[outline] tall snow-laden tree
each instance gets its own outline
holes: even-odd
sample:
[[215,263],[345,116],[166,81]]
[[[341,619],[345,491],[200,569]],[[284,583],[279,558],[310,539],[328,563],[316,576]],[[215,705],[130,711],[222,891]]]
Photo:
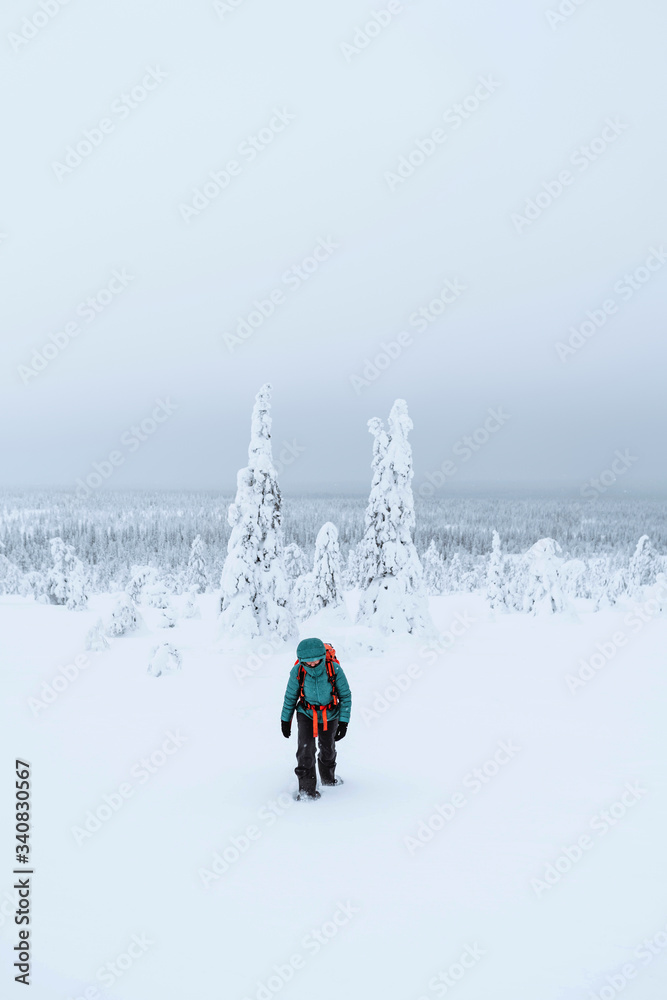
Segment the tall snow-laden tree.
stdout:
[[486,599],[491,610],[506,609],[506,602],[503,585],[503,561],[499,533],[494,529],[492,539],[492,549],[488,564],[486,580]]
[[311,617],[325,608],[334,609],[343,605],[341,560],[337,527],[328,521],[320,530],[316,540],[313,571],[300,578],[296,585],[295,594],[299,617],[303,619]]
[[524,558],[526,573],[526,587],[523,600],[523,611],[533,614],[562,612],[565,608],[566,603],[563,595],[559,572],[561,547],[554,539],[546,538],[538,541],[529,549]]
[[443,594],[445,586],[446,567],[445,562],[437,547],[433,538],[428,547],[421,560],[423,569],[424,581],[427,593],[432,596],[438,596]]
[[83,564],[76,555],[71,545],[66,545],[60,537],[50,539],[51,553],[53,564],[48,572],[47,581],[47,592],[50,603],[58,605],[64,605],[71,610],[80,610],[85,608],[87,604],[86,582]]
[[631,597],[640,597],[642,587],[655,582],[655,559],[648,535],[644,535],[639,539],[635,551],[630,560],[628,578],[628,591]]
[[388,433],[378,418],[369,421],[369,429],[374,438],[373,459],[373,480],[365,517],[366,531],[360,546],[361,597],[357,619],[359,623],[378,627],[384,634],[401,633],[412,634],[432,629],[423,582],[423,571],[412,537],[415,520],[412,487],[413,470],[411,448],[408,441],[408,435],[413,426],[404,400],[397,400],[390,411]]
[[321,608],[328,607],[337,607],[343,602],[342,591],[342,582],[341,559],[337,527],[331,522],[326,522],[320,530],[316,540],[313,573],[313,613]]
[[207,569],[206,550],[205,545],[199,533],[193,541],[190,550],[186,575],[186,587],[188,591],[201,594],[206,592],[209,582]]
[[275,636],[288,641],[298,633],[290,604],[289,587],[284,570],[281,495],[272,458],[271,439],[270,386],[265,384],[257,395],[252,416],[248,466],[238,472],[236,501],[230,505],[228,519],[232,530],[228,544],[228,552],[221,575],[222,602],[219,621],[220,637],[248,638]]

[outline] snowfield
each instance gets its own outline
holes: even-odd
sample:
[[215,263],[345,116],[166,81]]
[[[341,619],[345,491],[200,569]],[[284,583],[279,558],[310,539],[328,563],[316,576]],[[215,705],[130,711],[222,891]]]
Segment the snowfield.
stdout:
[[[218,594],[197,597],[201,618],[178,618],[175,628],[158,627],[161,610],[142,606],[140,631],[113,640],[106,652],[85,652],[85,634],[116,600],[108,595],[91,596],[88,610],[76,612],[18,597],[0,598],[1,669],[5,782],[11,787],[14,757],[31,762],[33,807],[33,1000],[110,997],[132,1000],[379,998],[393,1000],[454,995],[462,1000],[611,1000],[622,993],[636,1000],[661,1000],[667,993],[667,907],[664,896],[667,806],[665,734],[667,618],[626,602],[593,615],[586,601],[570,613],[543,617],[490,613],[480,593],[430,598],[430,613],[440,639],[394,639],[351,624],[358,595],[347,594],[349,618],[322,615],[301,625],[301,637],[316,634],[336,646],[353,692],[350,733],[338,746],[342,787],[324,790],[318,803],[293,802],[296,739],[283,740],[278,722],[294,646],[273,653],[257,639],[251,657],[217,649]],[[14,852],[9,809],[1,833],[5,886],[0,886],[0,934],[8,980],[17,936],[10,864]],[[155,678],[147,673],[152,650],[165,641],[181,651],[182,668]],[[580,670],[587,680],[567,686]]]

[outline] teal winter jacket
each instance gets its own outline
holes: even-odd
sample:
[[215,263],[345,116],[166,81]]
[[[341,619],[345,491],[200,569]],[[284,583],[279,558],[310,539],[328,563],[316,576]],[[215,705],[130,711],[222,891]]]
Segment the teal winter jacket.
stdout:
[[[323,658],[317,666],[312,667],[305,664],[304,696],[306,701],[314,706],[329,705],[332,701],[332,690],[331,683],[327,675],[325,661]],[[327,711],[327,717],[333,720],[337,719],[342,722],[349,722],[351,711],[351,693],[346,676],[339,664],[335,663],[336,689],[340,704]],[[297,704],[299,692],[297,679],[299,668],[298,662],[291,670],[286,690],[281,717],[281,721],[290,722]],[[297,710],[312,719],[312,711],[300,705]]]

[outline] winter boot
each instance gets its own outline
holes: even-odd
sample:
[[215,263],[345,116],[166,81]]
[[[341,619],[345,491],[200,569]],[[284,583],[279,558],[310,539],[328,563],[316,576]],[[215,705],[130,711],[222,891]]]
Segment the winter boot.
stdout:
[[311,793],[307,793],[304,791],[299,792],[296,797],[296,801],[314,801],[321,798],[321,793],[316,789]]
[[320,798],[320,794],[317,790],[316,783],[316,775],[313,767],[312,771],[308,770],[307,774],[298,774],[299,789],[297,797],[297,801]]
[[335,761],[331,764],[325,764],[318,758],[318,768],[322,785],[325,786],[334,786],[342,783],[342,780],[335,777]]

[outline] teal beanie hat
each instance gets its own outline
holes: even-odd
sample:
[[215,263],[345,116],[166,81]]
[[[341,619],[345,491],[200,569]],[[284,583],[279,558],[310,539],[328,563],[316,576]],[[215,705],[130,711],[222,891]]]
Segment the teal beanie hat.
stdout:
[[326,649],[323,641],[317,638],[309,638],[301,641],[297,648],[297,656],[300,661],[312,661],[324,658],[326,654]]

